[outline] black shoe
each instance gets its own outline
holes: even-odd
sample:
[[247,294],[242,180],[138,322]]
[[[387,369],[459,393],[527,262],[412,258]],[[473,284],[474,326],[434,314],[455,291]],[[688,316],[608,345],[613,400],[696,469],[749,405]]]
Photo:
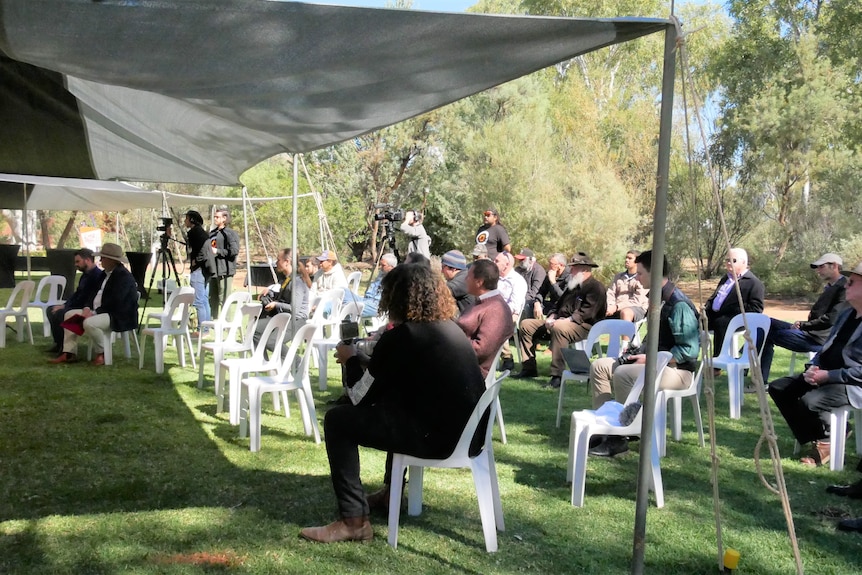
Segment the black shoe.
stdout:
[[552,376],[550,379],[543,387],[558,389],[561,387],[561,376]]
[[538,373],[536,369],[523,368],[520,372],[511,376],[515,379],[519,379],[532,378],[538,377]]
[[862,532],[862,517],[858,518],[848,519],[840,521],[837,526],[838,529],[844,531],[851,531]]
[[515,365],[512,357],[504,358],[501,363],[500,367],[500,371],[504,371],[509,370],[510,372],[514,370]]
[[617,436],[608,436],[605,440],[595,447],[589,450],[589,455],[601,457],[610,457],[627,452],[629,450],[628,443],[625,438]]
[[325,402],[329,405],[343,405],[350,404],[351,402],[350,398],[346,392],[339,397],[334,399],[327,400],[329,401]]
[[847,497],[855,499],[862,499],[862,480],[850,485],[829,485],[826,489],[827,493],[829,493],[844,497]]

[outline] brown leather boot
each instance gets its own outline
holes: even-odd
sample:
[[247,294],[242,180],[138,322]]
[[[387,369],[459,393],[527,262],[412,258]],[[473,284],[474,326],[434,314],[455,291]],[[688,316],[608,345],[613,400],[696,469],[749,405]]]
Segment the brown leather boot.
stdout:
[[803,465],[813,467],[828,464],[831,458],[831,448],[829,440],[813,441],[813,446],[814,448],[810,456],[801,458],[800,461]]
[[372,493],[367,495],[366,499],[370,510],[372,512],[380,510],[388,512],[390,495],[390,487],[388,484],[384,484],[382,488]]
[[336,521],[326,526],[305,528],[300,531],[300,536],[308,540],[323,543],[329,543],[347,541],[370,542],[373,538],[373,530],[367,516],[359,517],[346,517]]

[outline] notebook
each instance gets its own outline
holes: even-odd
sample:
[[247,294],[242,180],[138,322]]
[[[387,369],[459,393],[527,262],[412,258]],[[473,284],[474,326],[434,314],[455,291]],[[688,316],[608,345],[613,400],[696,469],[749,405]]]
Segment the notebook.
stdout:
[[585,351],[574,348],[562,348],[562,352],[564,360],[570,371],[575,374],[589,374],[590,370],[590,360]]

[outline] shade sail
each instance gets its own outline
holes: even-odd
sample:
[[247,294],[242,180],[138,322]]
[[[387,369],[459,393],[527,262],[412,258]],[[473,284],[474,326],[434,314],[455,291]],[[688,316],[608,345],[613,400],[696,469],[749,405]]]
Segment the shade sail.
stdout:
[[667,20],[631,18],[587,20],[563,18],[434,13],[406,10],[372,9],[257,0],[185,0],[178,2],[135,0],[90,2],[62,0],[0,0],[0,121],[4,136],[0,145],[0,172],[64,177],[235,185],[244,170],[279,152],[309,152],[391,124],[592,50],[666,29]]
[[[60,210],[103,211],[119,211],[137,208],[161,209],[164,201],[169,207],[186,207],[192,205],[239,205],[243,203],[242,198],[212,197],[179,194],[168,192],[147,190],[124,182],[0,174],[0,208],[13,209]],[[261,202],[283,200],[292,200],[292,197],[247,198],[252,202]],[[27,197],[25,207],[25,192]]]

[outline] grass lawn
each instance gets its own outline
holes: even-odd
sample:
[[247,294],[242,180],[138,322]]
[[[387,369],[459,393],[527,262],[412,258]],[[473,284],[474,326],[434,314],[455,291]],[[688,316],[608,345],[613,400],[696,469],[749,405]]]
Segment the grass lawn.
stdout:
[[[569,424],[554,428],[557,392],[539,387],[543,380],[505,381],[501,398],[510,443],[494,445],[506,524],[496,554],[486,554],[470,471],[431,470],[426,474],[425,507],[422,517],[402,516],[398,550],[386,545],[386,518],[374,517],[375,540],[369,544],[318,545],[298,539],[299,528],[328,522],[337,516],[324,445],[305,437],[296,408],[288,421],[266,405],[261,452],[253,454],[223,413],[215,413],[211,358],[206,388],[198,390],[193,369],[178,367],[173,347],[166,354],[166,374],[155,376],[150,339],[145,370],[138,370],[137,357],[127,360],[116,345],[114,366],[95,368],[85,363],[55,366],[46,363],[49,341],[41,337],[41,317],[33,310],[35,348],[9,334],[0,355],[0,574],[25,574],[374,573],[527,573],[618,574],[629,573],[635,508],[637,451],[612,459],[589,458],[585,507],[573,509],[565,476]],[[758,482],[752,454],[761,430],[755,396],[747,395],[742,420],[729,420],[726,379],[717,379],[717,433],[724,545],[741,551],[740,573],[783,574],[796,572],[779,499]],[[685,406],[683,442],[668,441],[668,455],[662,462],[666,507],[647,511],[646,571],[659,574],[716,573],[716,540],[708,449],[698,448],[690,409]],[[855,457],[849,453],[845,472],[806,468],[791,460],[793,441],[783,421],[773,409],[803,562],[808,573],[843,574],[860,572],[862,535],[835,531],[837,518],[862,515],[861,503],[825,494],[827,484],[856,481]],[[382,481],[384,454],[368,450],[361,453],[366,489],[376,489]],[[590,407],[586,387],[575,383],[566,392],[566,411]],[[338,386],[316,394],[320,427],[327,401],[341,392]],[[786,373],[789,355],[778,350],[773,373]],[[340,381],[338,367],[330,361],[329,383]],[[547,373],[548,356],[540,356],[540,372]],[[10,290],[0,290],[4,302]]]

